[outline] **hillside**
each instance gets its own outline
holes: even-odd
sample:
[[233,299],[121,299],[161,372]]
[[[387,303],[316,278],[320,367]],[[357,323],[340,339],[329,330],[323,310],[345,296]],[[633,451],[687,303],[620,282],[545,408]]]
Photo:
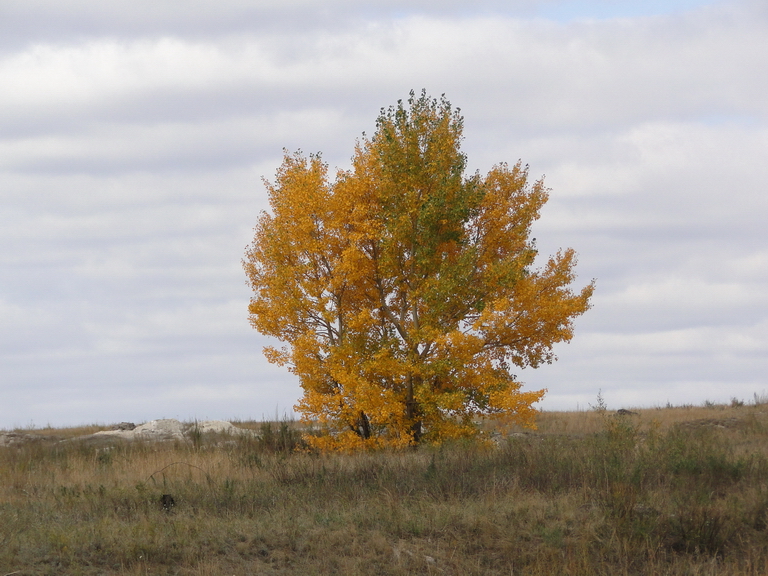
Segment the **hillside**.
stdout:
[[12,431],[24,440],[0,448],[0,574],[187,574],[191,575],[426,574],[485,575],[492,574],[768,574],[768,405],[748,405],[658,408],[621,416],[604,410],[540,413],[537,431],[487,431],[497,441],[491,446],[460,444],[414,450],[348,455],[319,455],[298,451],[301,436],[293,423],[234,422],[259,434],[201,433],[192,425],[179,440],[102,443],[85,440],[106,426]]

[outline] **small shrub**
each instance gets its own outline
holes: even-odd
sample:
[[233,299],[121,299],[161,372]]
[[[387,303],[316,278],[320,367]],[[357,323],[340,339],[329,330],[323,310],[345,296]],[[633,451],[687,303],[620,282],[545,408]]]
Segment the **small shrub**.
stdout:
[[268,453],[281,453],[285,454],[293,452],[300,448],[306,447],[302,438],[302,433],[294,428],[289,421],[283,420],[277,424],[270,422],[263,422],[259,430],[258,442],[257,443],[260,451]]
[[204,435],[198,424],[197,420],[195,420],[192,426],[187,430],[185,434],[186,438],[190,441],[192,446],[194,450],[200,450],[203,444]]
[[726,545],[732,537],[734,532],[731,519],[720,507],[711,504],[699,505],[686,502],[678,506],[677,510],[662,527],[663,532],[662,536],[667,547],[677,552],[715,556],[722,554]]

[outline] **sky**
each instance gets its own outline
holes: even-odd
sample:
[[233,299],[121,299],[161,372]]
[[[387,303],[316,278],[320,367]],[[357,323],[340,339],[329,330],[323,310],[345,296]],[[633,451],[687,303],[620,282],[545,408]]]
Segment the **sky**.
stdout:
[[290,414],[301,393],[296,377],[263,359],[261,347],[274,343],[254,331],[247,322],[249,292],[240,263],[260,212],[268,208],[262,177],[273,178],[284,149],[320,152],[331,167],[348,168],[356,138],[373,132],[379,110],[424,89],[435,98],[444,93],[465,117],[464,146],[471,172],[520,159],[552,192],[533,233],[543,258],[565,246],[579,252],[577,288],[596,278],[593,308],[577,320],[573,341],[556,345],[557,363],[518,372],[526,390],[548,389],[542,410],[590,409],[600,394],[610,409],[727,402],[768,394],[768,7],[760,0],[709,1],[701,0],[324,0],[193,0],[184,3],[159,0],[4,0],[0,5],[0,428],[57,426],[157,419],[262,419]]

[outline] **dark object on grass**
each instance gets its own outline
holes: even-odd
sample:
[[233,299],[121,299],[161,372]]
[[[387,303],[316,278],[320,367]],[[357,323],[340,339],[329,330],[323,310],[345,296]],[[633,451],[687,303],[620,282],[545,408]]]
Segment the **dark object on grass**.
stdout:
[[634,415],[638,415],[638,413],[636,412],[624,409],[620,409],[618,410],[617,410],[616,414],[622,416]]
[[175,505],[175,501],[171,494],[163,494],[161,497],[160,502],[163,508],[166,512],[171,510]]

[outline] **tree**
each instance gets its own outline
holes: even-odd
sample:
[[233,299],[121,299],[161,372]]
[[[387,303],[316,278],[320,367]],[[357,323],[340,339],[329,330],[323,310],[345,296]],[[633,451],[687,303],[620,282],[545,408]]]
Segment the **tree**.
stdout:
[[306,419],[318,421],[329,434],[309,439],[318,449],[397,446],[477,435],[477,417],[502,418],[532,427],[536,403],[546,390],[524,392],[512,370],[554,361],[553,344],[573,338],[573,319],[589,309],[594,281],[576,293],[572,289],[576,256],[572,249],[561,250],[538,269],[532,268],[537,251],[529,232],[549,194],[541,180],[529,184],[527,166],[498,164],[485,176],[465,176],[466,156],[459,150],[464,120],[444,97],[438,100],[412,94],[408,101],[380,112],[373,137],[357,142],[350,171],[340,171],[332,183],[320,155],[286,154],[273,183],[266,182],[272,213],[262,213],[243,264],[254,295],[249,306],[251,326],[288,344],[282,348],[266,347],[268,361],[289,367],[299,378],[304,394],[297,407]]

